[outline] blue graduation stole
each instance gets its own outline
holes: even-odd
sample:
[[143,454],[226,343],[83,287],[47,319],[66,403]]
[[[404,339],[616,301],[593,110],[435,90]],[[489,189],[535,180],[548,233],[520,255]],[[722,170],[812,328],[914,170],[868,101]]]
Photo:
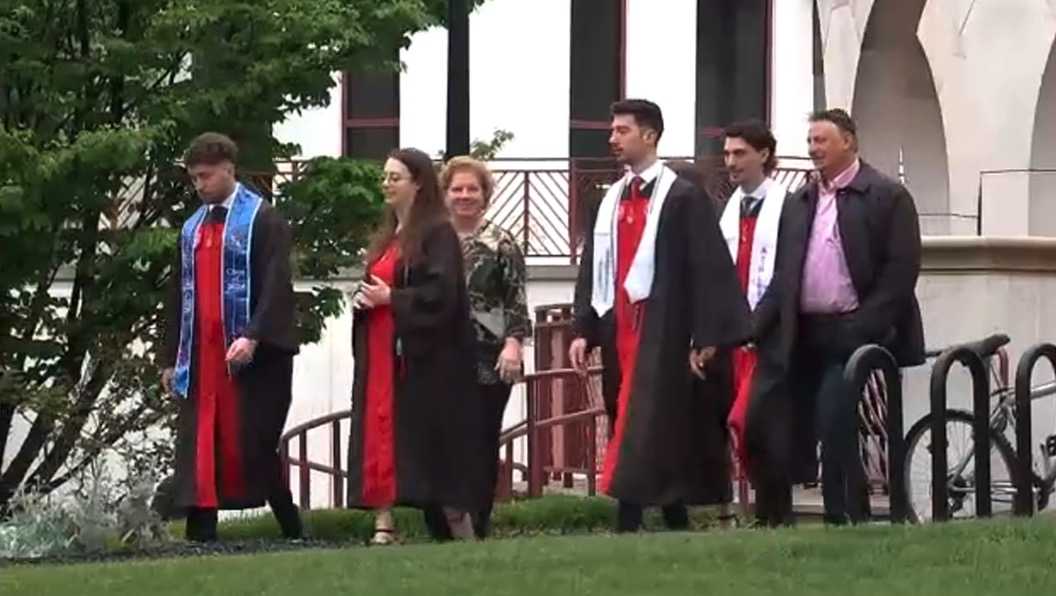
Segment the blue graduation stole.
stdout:
[[[224,231],[222,253],[222,309],[221,314],[224,325],[226,345],[241,337],[250,320],[251,289],[251,254],[253,225],[262,203],[260,196],[238,184],[235,197],[227,215]],[[200,228],[208,212],[208,206],[202,205],[184,224],[180,236],[182,309],[180,315],[180,335],[174,379],[174,387],[177,395],[186,399],[189,393],[196,303],[195,270],[195,250],[198,244]]]

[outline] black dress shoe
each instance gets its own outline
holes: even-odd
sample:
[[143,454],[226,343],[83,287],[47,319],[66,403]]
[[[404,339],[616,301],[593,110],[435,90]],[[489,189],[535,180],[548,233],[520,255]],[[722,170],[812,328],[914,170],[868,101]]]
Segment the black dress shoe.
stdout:
[[837,527],[841,527],[849,525],[851,520],[846,514],[825,514],[823,517],[823,521],[826,526]]
[[299,510],[296,506],[291,506],[290,508],[281,512],[275,512],[283,537],[290,540],[300,540],[304,538],[304,532],[303,525]]
[[185,536],[188,541],[201,543],[218,542],[217,527],[217,511],[213,509],[191,508],[187,514]]

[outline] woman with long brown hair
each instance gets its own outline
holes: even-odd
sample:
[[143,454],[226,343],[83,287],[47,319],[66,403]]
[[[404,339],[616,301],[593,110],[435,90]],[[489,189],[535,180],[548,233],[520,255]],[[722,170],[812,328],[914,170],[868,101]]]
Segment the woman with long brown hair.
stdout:
[[473,353],[475,341],[470,320],[459,239],[449,221],[432,161],[426,154],[413,148],[394,151],[385,164],[382,185],[386,203],[385,216],[368,250],[364,281],[354,296],[353,348],[355,367],[352,401],[352,427],[349,451],[349,506],[377,511],[373,544],[392,544],[396,539],[391,507],[405,504],[427,510],[443,508],[455,537],[473,537],[468,512],[478,510],[482,502],[479,458],[479,410],[476,397],[474,359],[465,356]]

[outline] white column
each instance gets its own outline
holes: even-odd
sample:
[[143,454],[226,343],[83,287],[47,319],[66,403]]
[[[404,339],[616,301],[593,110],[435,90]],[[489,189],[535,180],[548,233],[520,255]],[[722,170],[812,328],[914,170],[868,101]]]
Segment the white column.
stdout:
[[851,110],[863,35],[874,0],[818,0],[825,69],[825,79],[827,98],[826,107]]
[[490,140],[496,129],[508,130],[515,136],[500,153],[500,157],[564,157],[568,155],[569,124],[571,0],[490,0],[479,7],[470,17],[471,139]]
[[801,156],[806,155],[807,116],[814,108],[813,77],[813,0],[780,0],[773,3],[773,40],[771,50],[771,116],[772,128],[778,142],[778,155]]
[[695,148],[696,46],[696,0],[627,0],[626,76],[626,93],[628,97],[643,98],[656,102],[664,112],[665,130],[660,147],[661,154],[667,156],[692,156]]
[[447,29],[435,27],[412,36],[410,46],[400,51],[400,59],[407,66],[400,79],[400,147],[414,147],[436,157],[446,146],[446,129]]
[[[1029,236],[1031,226],[1030,215],[1029,192],[1031,179],[1029,173],[1013,171],[980,175],[980,191],[982,195],[981,215],[982,219],[982,236]],[[958,232],[967,234],[968,230],[957,229]]]

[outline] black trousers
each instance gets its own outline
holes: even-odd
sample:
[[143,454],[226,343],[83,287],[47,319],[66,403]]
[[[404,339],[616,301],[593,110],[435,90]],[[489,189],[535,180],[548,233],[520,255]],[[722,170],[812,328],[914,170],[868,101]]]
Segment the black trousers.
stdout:
[[854,350],[868,342],[856,335],[856,330],[846,316],[805,316],[800,319],[796,348],[775,398],[751,402],[749,406],[747,441],[752,459],[752,481],[756,491],[756,523],[769,526],[790,525],[793,521],[791,484],[816,478],[816,451],[819,441],[821,446],[823,497],[826,522],[832,524],[862,521],[869,515],[864,472],[859,455],[857,405],[859,397],[843,378],[845,364]]
[[488,484],[484,489],[485,500],[482,509],[472,513],[474,531],[478,538],[484,538],[490,534],[491,524],[491,516],[494,503],[499,467],[499,441],[502,428],[503,416],[511,394],[512,386],[504,383],[496,384],[480,384],[479,390],[482,401],[483,456],[484,458],[485,480]]
[[[267,502],[280,527],[283,536],[288,539],[303,539],[303,527],[298,507],[293,501],[292,494],[287,486],[282,480],[281,470],[277,472],[272,480]],[[188,509],[185,534],[187,540],[198,542],[209,542],[218,540],[217,532],[218,512],[216,508],[203,508],[193,507]]]
[[[640,531],[643,523],[643,509],[642,505],[619,500],[617,508],[616,531],[619,533]],[[688,510],[683,504],[673,504],[660,507],[666,528],[674,530],[682,530],[687,529],[689,525]],[[616,421],[618,410],[618,400],[607,400],[604,405],[609,423],[609,437],[615,436]]]
[[756,523],[761,526],[772,527],[790,526],[794,524],[795,520],[793,512],[792,487],[791,482],[776,480],[771,477],[764,477],[755,485],[755,494],[756,498],[755,509]]
[[822,489],[826,522],[832,524],[864,521],[868,516],[868,501],[866,493],[866,480],[860,457],[857,405],[860,397],[843,377],[846,362],[854,351],[867,342],[856,337],[854,329],[845,318],[837,316],[823,317],[804,317],[801,321],[800,350],[793,368],[791,389],[794,395],[794,401],[812,408],[814,428],[821,447]]
[[777,370],[769,371],[761,357],[753,382],[755,390],[764,389],[763,383],[768,384],[763,394],[754,394],[748,405],[745,434],[746,449],[748,456],[747,471],[755,493],[755,516],[758,526],[775,527],[793,524],[792,483],[804,480],[806,470],[797,471],[800,464],[812,461],[816,472],[816,462],[812,451],[808,457],[797,457],[797,442],[803,439],[800,432],[803,418],[801,405],[793,402],[793,397],[787,389],[789,379],[781,378]]
[[[496,384],[478,384],[478,390],[481,401],[482,431],[482,450],[483,464],[485,472],[483,476],[487,485],[482,488],[484,499],[482,509],[470,512],[475,535],[482,540],[490,534],[492,513],[498,476],[499,462],[499,440],[501,433],[503,416],[511,394],[512,386],[504,383]],[[442,506],[438,504],[424,508],[425,523],[430,535],[434,540],[445,541],[452,538]]]
[[[638,531],[642,528],[643,520],[643,506],[622,501],[618,501],[616,531],[620,533]],[[683,505],[675,504],[661,507],[662,516],[666,527],[672,530],[683,530],[688,529],[689,525],[688,509]]]

